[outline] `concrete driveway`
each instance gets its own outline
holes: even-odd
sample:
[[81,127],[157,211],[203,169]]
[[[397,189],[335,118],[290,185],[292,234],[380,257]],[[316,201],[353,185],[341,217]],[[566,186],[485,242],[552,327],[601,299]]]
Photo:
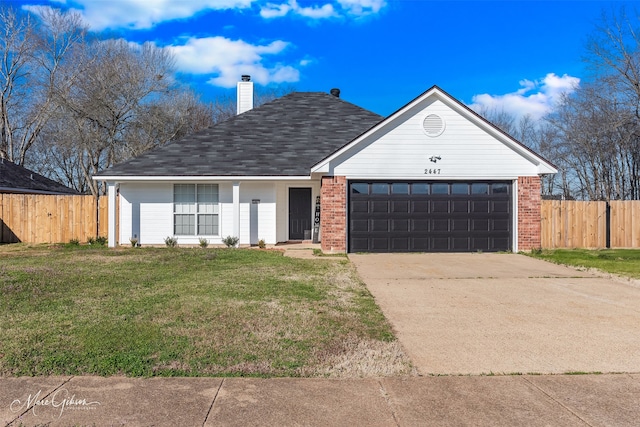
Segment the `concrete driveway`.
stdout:
[[516,254],[475,254],[353,254],[349,256],[382,310],[393,326],[401,343],[421,374],[489,374],[593,372],[640,372],[640,286],[601,277]]

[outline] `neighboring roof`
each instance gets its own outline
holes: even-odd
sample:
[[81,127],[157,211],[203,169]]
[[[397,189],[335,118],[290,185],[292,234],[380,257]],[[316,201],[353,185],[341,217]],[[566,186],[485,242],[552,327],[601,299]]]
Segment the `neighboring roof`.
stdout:
[[46,194],[79,194],[78,192],[57,182],[16,164],[5,159],[0,159],[0,193],[23,193]]
[[392,124],[402,116],[411,113],[414,109],[427,102],[429,98],[434,97],[446,103],[460,114],[473,122],[478,126],[501,140],[512,149],[536,165],[540,174],[552,174],[557,173],[557,168],[550,162],[508,134],[436,85],[429,89],[373,127],[338,149],[328,154],[320,161],[312,166],[312,172],[327,172],[330,162],[347,151],[352,149],[371,135]]
[[327,93],[315,92],[294,92],[199,132],[112,167],[99,174],[95,178],[165,176],[308,176],[312,166],[381,121],[383,117]]

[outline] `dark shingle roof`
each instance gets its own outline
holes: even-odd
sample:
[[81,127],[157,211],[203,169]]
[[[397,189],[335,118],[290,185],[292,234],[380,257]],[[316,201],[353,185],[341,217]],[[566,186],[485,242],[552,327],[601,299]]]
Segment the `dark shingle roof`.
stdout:
[[0,159],[0,192],[23,193],[71,194],[79,194],[78,192],[57,182],[43,176],[21,166],[15,164],[5,159]]
[[343,146],[381,121],[383,117],[326,93],[314,92],[295,92],[261,106],[204,130],[117,165],[102,172],[97,176],[301,176],[308,175],[312,166]]

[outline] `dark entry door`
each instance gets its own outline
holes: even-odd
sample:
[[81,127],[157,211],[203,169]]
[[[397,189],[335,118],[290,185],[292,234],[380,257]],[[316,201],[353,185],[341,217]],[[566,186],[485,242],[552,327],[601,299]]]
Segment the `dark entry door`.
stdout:
[[289,240],[301,240],[305,237],[304,232],[312,229],[312,217],[311,213],[312,207],[312,195],[311,188],[289,188]]

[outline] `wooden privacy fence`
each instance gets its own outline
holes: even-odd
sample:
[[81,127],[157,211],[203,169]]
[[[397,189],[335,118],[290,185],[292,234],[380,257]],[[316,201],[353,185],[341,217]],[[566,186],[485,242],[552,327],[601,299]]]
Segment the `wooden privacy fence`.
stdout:
[[17,242],[38,243],[47,243],[68,242],[73,239],[77,239],[81,242],[85,242],[90,238],[101,236],[107,236],[107,198],[103,197],[99,199],[89,195],[43,195],[21,194],[0,194],[0,243],[13,243]]
[[573,201],[543,200],[541,208],[541,243],[543,248],[640,248],[640,201]]

